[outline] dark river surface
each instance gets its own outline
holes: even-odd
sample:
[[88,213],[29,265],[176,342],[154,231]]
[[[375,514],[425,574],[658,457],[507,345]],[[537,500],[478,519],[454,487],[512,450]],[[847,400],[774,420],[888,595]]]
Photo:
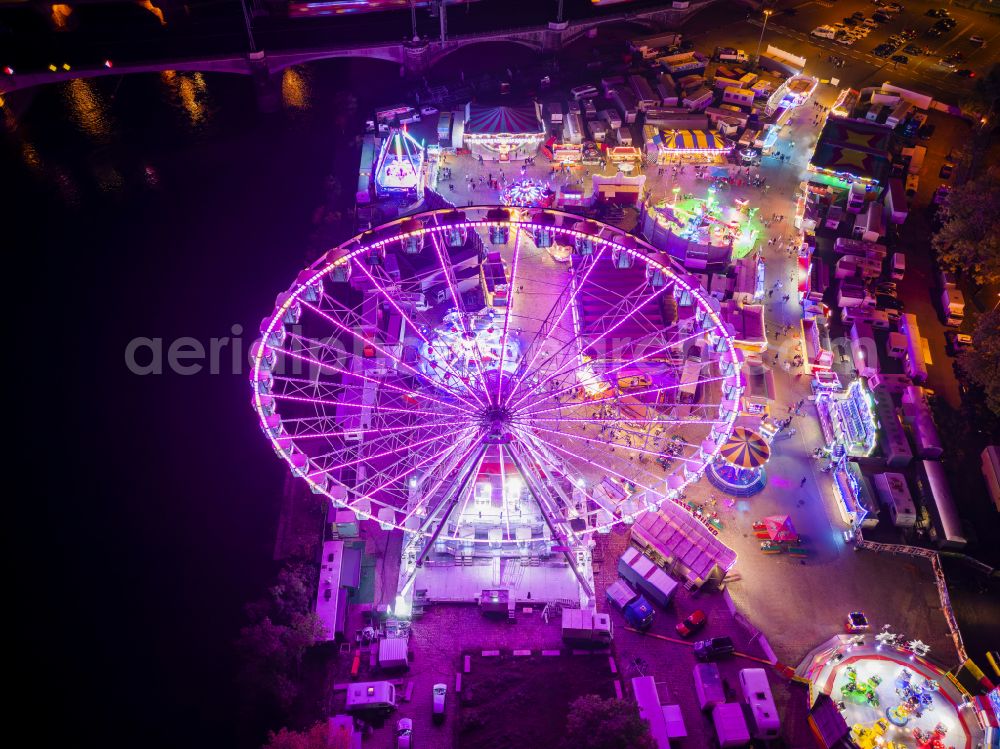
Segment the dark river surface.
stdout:
[[[232,746],[237,736],[232,642],[242,622],[242,604],[264,591],[274,571],[272,555],[284,473],[256,427],[246,375],[246,354],[260,320],[307,260],[317,207],[329,201],[331,174],[341,178],[347,201],[353,197],[358,151],[354,136],[362,130],[365,111],[399,94],[398,68],[373,61],[322,62],[285,73],[279,112],[259,115],[250,78],[184,72],[79,80],[7,97],[0,139],[4,251],[17,269],[6,277],[16,321],[21,373],[31,372],[9,396],[32,426],[31,451],[41,465],[30,479],[43,496],[32,517],[7,530],[32,550],[21,562],[44,565],[34,595],[53,612],[42,616],[49,670],[43,687],[54,718],[90,746]],[[172,342],[187,336],[210,350],[212,338],[236,337],[243,351],[233,364],[232,341],[220,351],[218,372],[172,373],[165,355]],[[163,374],[137,375],[125,364],[129,342],[142,337],[162,340]],[[136,359],[148,364],[151,350],[144,346]]]

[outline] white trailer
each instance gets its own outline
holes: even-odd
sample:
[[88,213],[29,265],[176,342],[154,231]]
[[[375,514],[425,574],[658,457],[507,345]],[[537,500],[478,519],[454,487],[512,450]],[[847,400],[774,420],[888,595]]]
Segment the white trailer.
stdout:
[[347,687],[346,710],[350,712],[377,711],[387,713],[396,709],[396,697],[395,686],[386,680],[377,682],[365,682],[349,683]]
[[751,735],[757,739],[771,740],[777,738],[780,727],[780,722],[765,669],[760,668],[749,668],[740,670],[739,679],[745,700],[749,709]]
[[632,678],[632,686],[640,717],[650,725],[650,733],[658,749],[670,749],[670,745],[666,720],[654,678],[650,675]]
[[890,519],[896,527],[911,528],[916,525],[916,508],[905,478],[904,474],[887,472],[874,475],[873,483],[880,500],[887,508]]

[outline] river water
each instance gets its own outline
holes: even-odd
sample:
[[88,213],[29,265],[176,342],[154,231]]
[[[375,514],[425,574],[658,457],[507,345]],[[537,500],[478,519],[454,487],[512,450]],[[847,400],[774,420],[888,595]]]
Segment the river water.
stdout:
[[[79,80],[7,97],[0,139],[4,249],[28,268],[8,276],[16,304],[20,372],[27,375],[11,398],[40,436],[30,450],[41,463],[39,516],[16,532],[30,536],[36,559],[47,568],[37,595],[56,609],[47,640],[54,671],[45,689],[61,721],[112,746],[233,746],[238,740],[231,642],[242,622],[241,604],[261,593],[272,577],[274,535],[285,473],[255,426],[244,357],[261,318],[321,244],[343,235],[331,212],[353,197],[362,113],[398,94],[398,70],[381,62],[326,61],[284,73],[280,112],[259,115],[251,80],[237,76],[184,73]],[[218,366],[187,374],[171,370],[166,356],[172,342],[184,338],[210,352],[213,339],[236,338],[243,351],[233,359],[233,341],[216,342]],[[135,374],[125,362],[130,342],[142,337],[162,340],[163,374]],[[152,362],[152,344],[137,347],[139,365]],[[339,199],[331,175],[345,186]]]

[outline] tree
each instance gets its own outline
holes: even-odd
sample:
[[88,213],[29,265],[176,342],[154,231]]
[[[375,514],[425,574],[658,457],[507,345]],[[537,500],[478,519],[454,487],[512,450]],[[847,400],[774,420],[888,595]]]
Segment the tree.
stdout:
[[980,316],[973,334],[973,345],[971,350],[964,351],[958,359],[960,370],[974,383],[983,389],[987,406],[994,413],[1000,415],[1000,340],[1000,310],[995,306],[992,311]]
[[272,616],[278,621],[289,621],[297,614],[305,613],[312,609],[315,597],[315,567],[303,564],[291,564],[286,566],[279,572],[277,582],[269,591],[272,608]]
[[241,629],[236,645],[241,665],[239,681],[249,705],[287,711],[298,695],[297,677],[307,648],[315,644],[324,632],[324,625],[313,612],[303,614],[295,614],[288,625],[274,623],[268,616]]
[[269,732],[268,740],[263,749],[328,749],[328,741],[329,737],[328,724],[324,722],[318,722],[310,728],[300,732],[290,730],[282,727],[277,733]]
[[1000,282],[1000,168],[992,167],[984,174],[952,190],[940,213],[942,228],[933,236],[932,243],[942,267],[951,271],[960,271],[977,283],[985,285]]
[[577,699],[571,704],[567,724],[567,733],[562,743],[563,749],[655,749],[648,725],[639,715],[632,703],[613,699],[603,699],[595,695],[586,695]]

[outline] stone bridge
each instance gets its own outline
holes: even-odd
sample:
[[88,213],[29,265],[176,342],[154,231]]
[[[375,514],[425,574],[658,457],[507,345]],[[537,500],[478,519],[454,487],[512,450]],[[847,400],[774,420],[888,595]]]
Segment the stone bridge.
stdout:
[[652,31],[676,28],[690,15],[715,1],[699,0],[682,9],[670,8],[617,14],[556,24],[456,36],[445,40],[423,40],[415,42],[390,42],[352,45],[343,44],[311,49],[275,50],[239,55],[224,55],[187,59],[163,60],[115,65],[112,69],[104,66],[0,75],[0,94],[41,85],[79,78],[158,72],[166,70],[241,74],[254,76],[262,86],[274,75],[291,66],[320,60],[348,57],[359,57],[382,60],[404,67],[411,74],[423,73],[457,50],[476,44],[495,42],[518,44],[534,52],[555,51],[584,36],[600,25],[617,22],[629,22],[645,26]]

